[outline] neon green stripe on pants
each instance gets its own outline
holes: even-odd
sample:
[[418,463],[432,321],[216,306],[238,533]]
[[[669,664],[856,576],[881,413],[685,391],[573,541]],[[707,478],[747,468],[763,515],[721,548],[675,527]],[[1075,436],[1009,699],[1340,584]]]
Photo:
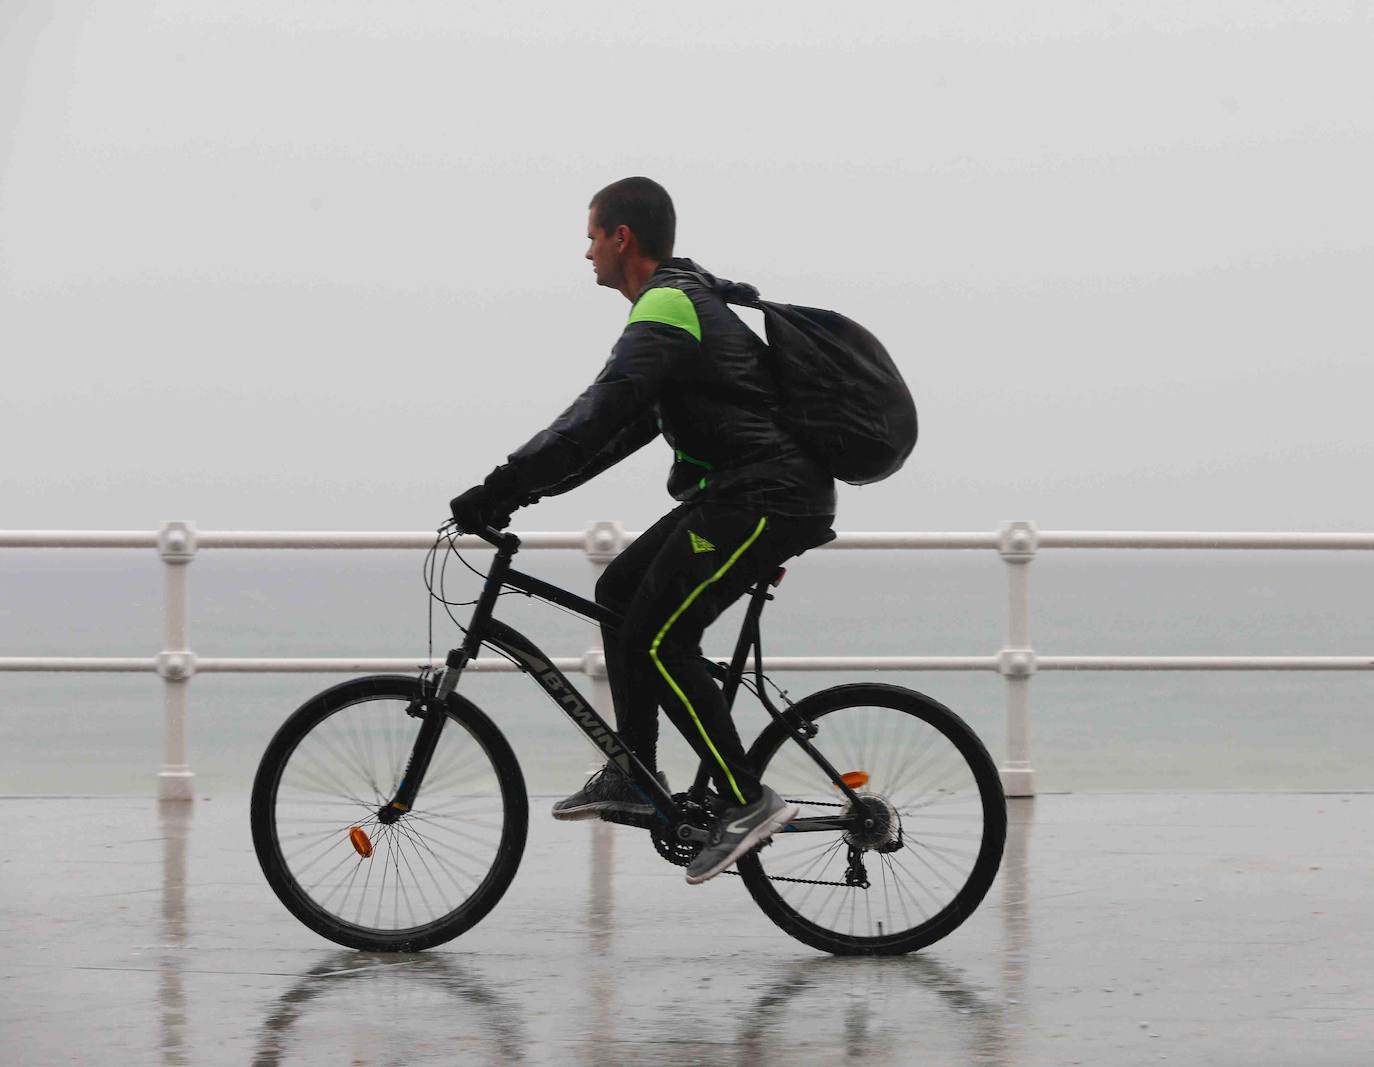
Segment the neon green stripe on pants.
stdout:
[[686,599],[673,613],[654,638],[650,650],[650,655],[661,675],[686,708],[710,751],[714,755],[740,804],[744,805],[746,801],[733,776],[706,732],[689,699],[668,672],[659,658],[658,649],[665,635],[676,621],[708,586],[718,581],[736,562],[765,529],[767,521],[766,516],[761,518],[755,530],[750,536],[710,578],[696,587]]

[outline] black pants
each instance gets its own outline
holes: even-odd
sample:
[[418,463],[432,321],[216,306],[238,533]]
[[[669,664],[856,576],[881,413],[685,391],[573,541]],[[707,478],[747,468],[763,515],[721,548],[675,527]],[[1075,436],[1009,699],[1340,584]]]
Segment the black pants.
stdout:
[[624,616],[619,630],[602,629],[618,732],[637,756],[655,769],[659,705],[708,767],[721,796],[737,806],[754,801],[762,794],[755,769],[749,766],[720,688],[699,660],[702,631],[756,582],[772,578],[782,562],[828,539],[833,516],[813,517],[770,516],[724,504],[707,502],[680,506],[658,521],[613,561],[596,584],[596,601]]

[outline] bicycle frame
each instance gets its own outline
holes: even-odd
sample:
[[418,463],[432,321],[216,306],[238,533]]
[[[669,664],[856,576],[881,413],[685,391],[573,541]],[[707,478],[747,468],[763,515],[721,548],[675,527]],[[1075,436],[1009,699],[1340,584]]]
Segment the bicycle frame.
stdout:
[[[446,717],[445,702],[456,687],[467,664],[477,657],[484,643],[497,648],[517,662],[525,673],[530,674],[583,734],[645,794],[659,814],[683,838],[705,837],[705,832],[689,826],[679,805],[572,683],[530,639],[492,615],[500,591],[512,589],[537,596],[612,629],[621,618],[609,609],[540,579],[513,569],[511,562],[521,543],[516,535],[488,529],[479,535],[498,549],[460,647],[450,651],[432,698],[420,698],[409,711],[424,720],[395,797],[377,812],[381,822],[393,822],[412,807],[436,747]],[[831,764],[808,742],[816,727],[775,707],[763,690],[761,639],[759,621],[765,602],[772,598],[767,581],[758,583],[753,592],[729,667],[701,658],[722,687],[727,710],[732,709],[749,652],[753,648],[758,696],[770,714],[788,727],[793,739],[818,763],[858,812],[858,798]],[[851,821],[845,816],[796,819],[787,831],[848,829]],[[703,764],[688,795],[697,804],[703,799],[709,774]]]

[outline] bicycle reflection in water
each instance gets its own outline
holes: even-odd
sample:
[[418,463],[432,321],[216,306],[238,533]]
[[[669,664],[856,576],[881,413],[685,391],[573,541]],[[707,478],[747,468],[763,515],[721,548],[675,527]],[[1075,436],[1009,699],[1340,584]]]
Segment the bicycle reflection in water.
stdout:
[[345,1062],[358,1065],[422,1062],[522,1063],[529,1044],[519,1008],[448,954],[381,955],[345,950],[330,954],[278,999],[271,1014],[262,1022],[253,1063],[258,1067],[300,1062],[303,1052],[317,1062]]

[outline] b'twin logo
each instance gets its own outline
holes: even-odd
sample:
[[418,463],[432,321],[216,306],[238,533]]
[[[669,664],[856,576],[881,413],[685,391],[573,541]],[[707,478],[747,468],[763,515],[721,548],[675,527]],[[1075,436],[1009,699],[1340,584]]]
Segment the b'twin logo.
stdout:
[[627,751],[615,738],[607,724],[573,691],[565,683],[556,669],[546,662],[517,649],[507,647],[507,651],[517,656],[541,683],[550,695],[606,755],[623,770],[630,772],[630,763]]

